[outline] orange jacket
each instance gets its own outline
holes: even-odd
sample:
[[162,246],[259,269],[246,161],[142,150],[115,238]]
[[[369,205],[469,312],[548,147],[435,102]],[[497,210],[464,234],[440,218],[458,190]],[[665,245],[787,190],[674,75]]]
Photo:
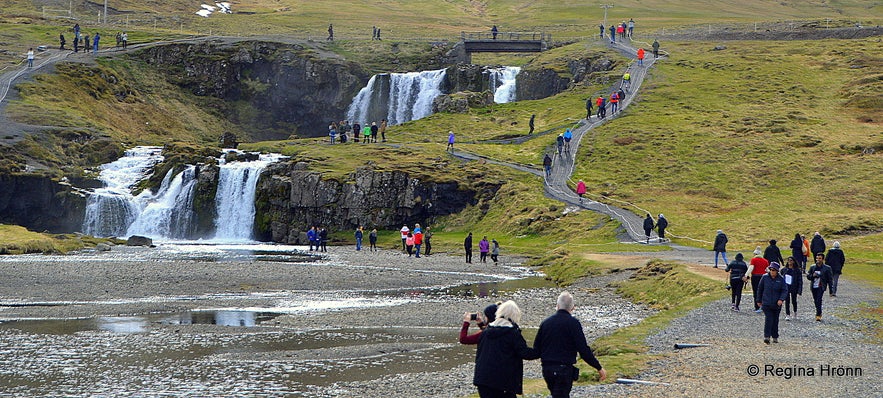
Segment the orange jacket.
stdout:
[[639,48],[637,51],[637,59],[640,60],[644,59],[645,53],[644,49],[643,48]]

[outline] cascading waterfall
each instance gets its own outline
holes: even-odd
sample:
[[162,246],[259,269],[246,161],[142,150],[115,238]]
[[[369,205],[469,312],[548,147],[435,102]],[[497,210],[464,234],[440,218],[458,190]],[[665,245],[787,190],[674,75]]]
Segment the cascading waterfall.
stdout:
[[173,169],[166,174],[160,187],[155,195],[146,190],[136,197],[136,202],[138,203],[139,215],[128,228],[127,235],[139,235],[151,237],[160,237],[172,239],[190,239],[195,231],[193,205],[193,201],[197,179],[197,167],[189,164],[182,172],[175,174]]
[[83,225],[83,232],[90,235],[102,237],[121,236],[125,233],[127,228],[136,218],[139,210],[134,197],[130,191],[136,183],[150,176],[155,165],[163,161],[162,148],[158,147],[143,146],[127,150],[122,158],[110,163],[102,165],[99,179],[105,186],[97,189],[88,196]]
[[521,69],[520,67],[506,66],[507,67],[490,69],[489,72],[490,86],[494,94],[494,103],[508,103],[516,100],[516,77]]
[[432,101],[441,94],[440,86],[445,77],[446,69],[417,72],[383,74],[372,76],[367,85],[357,94],[349,108],[347,114],[347,119],[364,125],[386,119],[390,125],[395,125],[429,116],[432,112]]
[[282,156],[274,154],[260,156],[259,161],[222,163],[220,167],[219,178],[215,202],[217,215],[215,222],[216,233],[214,238],[218,240],[251,240],[253,235],[253,227],[255,215],[255,193],[257,184],[261,171],[268,165],[279,160]]

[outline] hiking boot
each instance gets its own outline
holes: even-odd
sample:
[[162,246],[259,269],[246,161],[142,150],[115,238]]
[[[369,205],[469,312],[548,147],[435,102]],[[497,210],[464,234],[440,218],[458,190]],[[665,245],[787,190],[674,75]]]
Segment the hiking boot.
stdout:
[[770,339],[768,338],[764,338],[764,340],[763,340],[765,344],[769,345],[770,343]]
[[818,316],[816,316],[816,320],[817,322],[821,322],[822,318],[820,315]]
[[778,339],[777,338],[773,338],[772,341],[772,343],[778,343]]
[[790,321],[791,319],[790,315],[786,315],[785,319],[786,321]]

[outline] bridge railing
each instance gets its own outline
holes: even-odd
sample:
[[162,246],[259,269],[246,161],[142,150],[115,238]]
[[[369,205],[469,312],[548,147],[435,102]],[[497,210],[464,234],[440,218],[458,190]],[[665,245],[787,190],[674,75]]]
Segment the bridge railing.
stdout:
[[495,40],[518,41],[541,41],[550,42],[552,38],[551,34],[548,34],[544,32],[497,32],[495,37],[493,33],[489,31],[475,32],[469,32],[461,31],[461,40]]

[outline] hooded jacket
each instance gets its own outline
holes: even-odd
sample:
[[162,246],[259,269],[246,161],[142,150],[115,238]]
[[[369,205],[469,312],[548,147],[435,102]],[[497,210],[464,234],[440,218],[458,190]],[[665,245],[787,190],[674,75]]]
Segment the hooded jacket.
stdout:
[[744,262],[744,258],[741,253],[738,253],[735,259],[726,266],[725,272],[730,272],[730,279],[742,279],[746,274],[748,270],[748,265]]
[[780,264],[784,264],[780,249],[775,243],[771,243],[764,251],[763,258],[771,263],[776,262]]
[[834,247],[828,251],[826,258],[826,263],[831,267],[833,274],[842,274],[842,270],[845,263],[845,257],[843,252],[840,248]]
[[475,360],[475,369],[473,384],[477,386],[484,386],[516,394],[522,394],[523,366],[523,359],[535,359],[539,356],[533,348],[528,347],[517,325],[511,326],[489,326],[480,334]]
[[726,252],[726,245],[728,241],[727,236],[723,233],[719,233],[716,237],[714,243],[713,250],[716,252]]

